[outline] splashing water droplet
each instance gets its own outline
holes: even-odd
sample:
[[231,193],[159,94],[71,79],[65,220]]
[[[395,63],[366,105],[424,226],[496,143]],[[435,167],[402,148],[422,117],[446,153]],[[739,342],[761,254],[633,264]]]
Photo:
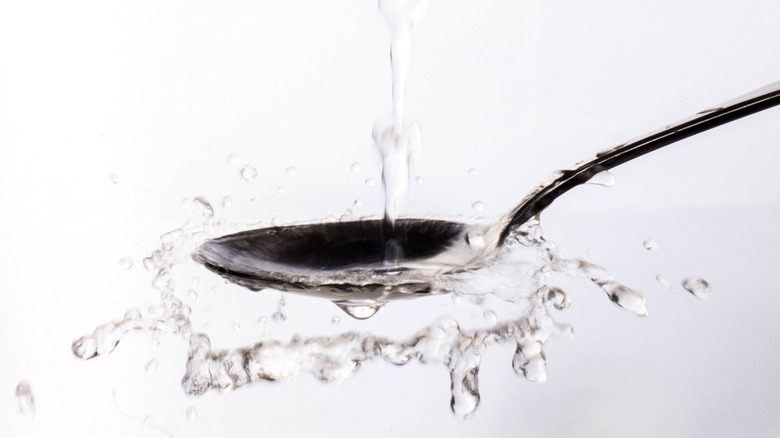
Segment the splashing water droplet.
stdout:
[[122,182],[123,180],[122,176],[116,173],[111,173],[110,176],[110,180],[112,183],[113,184],[118,184]]
[[484,205],[482,201],[476,201],[471,204],[472,209],[479,212],[479,211],[483,211],[484,207]]
[[232,325],[232,329],[237,332],[241,330],[242,327],[241,326],[239,323],[233,323]]
[[186,411],[186,415],[187,421],[191,424],[193,424],[197,422],[198,418],[198,411],[193,406],[189,406]]
[[371,177],[365,180],[365,184],[368,186],[373,186],[377,183],[376,182],[375,178]]
[[157,359],[153,358],[146,363],[145,368],[145,372],[147,376],[151,375],[156,371],[158,367],[158,363]]
[[682,287],[689,292],[698,298],[703,299],[709,296],[711,292],[707,281],[701,278],[695,277],[688,277],[682,281]]
[[27,381],[23,380],[18,383],[16,387],[16,399],[19,412],[22,417],[27,420],[31,420],[35,414],[35,404],[30,385]]
[[415,182],[418,184],[423,184],[424,182],[424,178],[422,176],[418,176],[415,178]]
[[241,169],[240,174],[243,179],[248,182],[254,180],[257,176],[258,174],[257,169],[250,165],[246,165]]
[[227,162],[231,165],[237,166],[241,165],[243,161],[241,157],[237,154],[232,154],[227,157]]
[[361,168],[360,163],[358,162],[353,162],[350,167],[351,171],[355,172],[359,172]]
[[652,239],[645,239],[643,243],[644,248],[648,250],[657,250],[659,246],[658,246],[657,242]]
[[119,260],[119,265],[121,269],[128,270],[132,268],[134,263],[133,264],[133,260],[129,257],[124,257]]
[[610,282],[602,287],[605,291],[611,300],[621,307],[633,312],[634,313],[639,316],[647,316],[648,312],[647,308],[646,297],[640,293],[633,290],[627,287],[614,282]]
[[479,175],[479,170],[476,168],[469,168],[468,171],[468,175],[472,176],[476,176]]
[[299,173],[298,172],[297,168],[293,167],[288,167],[286,170],[287,175],[290,176],[295,176]]
[[232,197],[228,196],[225,196],[222,200],[222,205],[223,209],[227,209],[231,207],[233,202]]
[[211,205],[204,197],[198,195],[193,201],[197,206],[204,217],[209,218],[213,217],[214,213],[213,207]]
[[335,326],[339,325],[341,320],[341,319],[339,316],[335,315],[331,317],[331,324]]
[[615,179],[613,174],[608,171],[604,170],[604,171],[598,173],[594,175],[591,179],[587,181],[587,184],[598,185],[606,187],[612,187],[615,183]]
[[284,310],[275,311],[272,315],[273,320],[277,322],[283,322],[287,320],[287,315],[285,311]]
[[379,303],[361,303],[351,302],[336,302],[335,304],[346,313],[356,319],[367,319],[375,315],[377,311],[384,305]]
[[188,295],[191,301],[197,301],[198,297],[198,293],[194,290],[193,289],[189,289],[188,291]]

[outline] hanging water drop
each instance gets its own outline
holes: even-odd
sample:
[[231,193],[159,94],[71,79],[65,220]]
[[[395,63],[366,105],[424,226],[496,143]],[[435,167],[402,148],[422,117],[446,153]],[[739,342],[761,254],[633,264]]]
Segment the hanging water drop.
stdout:
[[335,304],[346,313],[356,319],[367,319],[375,315],[377,311],[384,305],[379,303],[356,303],[347,301],[349,302],[336,302]]
[[351,171],[355,172],[359,172],[361,168],[360,163],[356,161],[357,162],[353,162],[350,167]]
[[609,171],[605,170],[594,175],[591,179],[586,182],[589,184],[598,185],[606,187],[612,187],[615,183],[615,179],[613,175]]
[[368,186],[374,186],[376,182],[375,178],[371,177],[365,180],[365,184]]
[[483,211],[484,207],[484,205],[482,201],[476,201],[471,204],[472,209],[479,212]]
[[644,248],[648,250],[657,250],[658,246],[657,242],[652,239],[645,239],[643,243]]

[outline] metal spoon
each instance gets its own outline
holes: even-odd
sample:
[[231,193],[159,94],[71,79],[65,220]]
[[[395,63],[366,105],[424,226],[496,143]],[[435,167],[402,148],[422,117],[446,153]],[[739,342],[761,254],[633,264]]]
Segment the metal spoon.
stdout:
[[400,247],[397,263],[387,263],[384,259],[385,240],[382,220],[368,220],[271,227],[241,232],[206,241],[194,251],[192,258],[230,281],[256,291],[269,288],[328,298],[357,319],[371,317],[385,302],[437,293],[434,285],[438,279],[466,270],[478,269],[498,251],[516,229],[533,217],[537,216],[557,198],[571,189],[586,182],[599,173],[678,141],[740,118],[780,104],[780,80],[728,102],[641,137],[598,153],[595,158],[572,169],[558,172],[551,181],[543,183],[522,199],[516,207],[489,225],[479,225],[431,219],[400,219],[396,221],[394,238]]

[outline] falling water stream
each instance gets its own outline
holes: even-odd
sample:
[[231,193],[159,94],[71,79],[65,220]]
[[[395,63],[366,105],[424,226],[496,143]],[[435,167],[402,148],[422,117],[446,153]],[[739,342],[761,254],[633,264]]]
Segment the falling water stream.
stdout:
[[[491,345],[508,343],[516,347],[511,363],[516,373],[533,382],[543,383],[547,380],[544,346],[549,339],[572,336],[572,327],[555,319],[553,311],[567,308],[571,302],[566,292],[552,284],[551,276],[555,273],[587,279],[604,292],[609,300],[641,317],[648,313],[645,297],[614,279],[607,270],[584,259],[567,258],[554,243],[546,239],[538,219],[533,219],[515,230],[498,253],[479,269],[437,276],[432,282],[431,295],[449,294],[462,305],[479,307],[486,297],[496,297],[511,311],[512,317],[500,318],[493,309],[484,309],[485,322],[482,326],[466,327],[453,316],[441,317],[417,329],[413,335],[397,339],[358,331],[349,331],[335,335],[292,336],[288,339],[262,337],[244,346],[227,349],[214,345],[208,332],[193,329],[191,302],[202,292],[192,284],[177,284],[174,279],[175,270],[195,263],[189,256],[203,240],[268,224],[229,222],[218,215],[209,200],[198,195],[191,203],[199,211],[186,225],[161,235],[160,247],[143,260],[143,266],[153,274],[152,285],[159,293],[159,300],[143,309],[128,309],[123,318],[105,323],[72,343],[75,356],[88,359],[111,353],[129,331],[177,334],[189,345],[182,385],[186,394],[199,395],[213,389],[228,391],[259,381],[282,380],[306,372],[325,382],[343,381],[365,363],[378,360],[399,366],[414,361],[446,367],[451,379],[451,409],[458,417],[469,417],[480,403],[478,375],[481,353]],[[423,140],[420,124],[404,116],[404,99],[412,45],[412,33],[425,7],[424,0],[379,0],[380,8],[390,26],[393,79],[393,113],[389,120],[377,122],[373,132],[374,143],[383,158],[385,264],[399,258],[400,246],[395,242],[394,225],[409,182],[409,163]],[[709,287],[704,279],[690,278],[683,281],[683,288],[698,296],[705,296]],[[28,384],[20,384],[17,393],[29,412],[33,406]],[[240,179],[249,181],[257,177],[257,170],[248,164],[239,170]],[[283,298],[272,318],[279,324],[288,324]],[[605,172],[592,180],[596,184],[611,186],[615,180]],[[223,208],[228,208],[233,201],[228,196],[220,201]],[[242,165],[232,154],[227,161],[234,165]],[[649,239],[644,245],[649,250],[658,246]],[[123,259],[122,266],[129,270],[133,261]],[[198,415],[194,410],[186,415],[194,422]],[[359,171],[359,163],[353,163],[350,169]],[[296,168],[288,168],[288,175],[297,173]],[[148,362],[147,369],[156,367],[158,363]],[[332,317],[333,325],[340,323],[338,317]],[[241,331],[241,326],[234,323],[234,330]],[[356,314],[344,308],[353,316],[373,316]]]

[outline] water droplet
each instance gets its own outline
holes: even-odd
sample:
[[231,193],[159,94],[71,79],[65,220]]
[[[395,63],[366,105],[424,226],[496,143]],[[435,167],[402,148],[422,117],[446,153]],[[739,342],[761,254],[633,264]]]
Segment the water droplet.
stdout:
[[692,277],[688,277],[682,281],[682,287],[698,298],[706,298],[710,295],[710,291],[708,282],[702,278]]
[[335,326],[339,325],[341,319],[339,316],[335,315],[331,317],[331,324]]
[[287,320],[287,316],[286,312],[282,310],[275,311],[272,315],[273,320],[277,322],[283,322]]
[[16,387],[16,394],[17,406],[22,417],[27,420],[31,420],[35,414],[35,404],[30,385],[27,381],[23,380],[18,383]]
[[223,209],[227,209],[231,207],[233,202],[232,198],[229,196],[225,196],[222,200],[222,205]]
[[424,178],[422,176],[418,176],[415,178],[415,182],[418,184],[423,184],[424,182]]
[[188,295],[191,301],[195,302],[198,298],[198,294],[195,290],[191,289],[188,290]]
[[375,180],[376,179],[372,177],[365,179],[365,184],[368,186],[374,186],[376,182]]
[[214,213],[213,208],[209,202],[202,196],[198,196],[193,199],[193,201],[197,206],[204,217],[209,218],[213,217]]
[[233,323],[232,328],[233,330],[237,332],[241,330],[241,325],[238,323]]
[[196,423],[198,419],[198,411],[192,406],[191,406],[187,408],[186,413],[186,417],[189,423],[192,424]]
[[476,176],[479,175],[479,169],[475,168],[469,168],[468,171],[468,175],[472,176]]
[[123,180],[122,176],[116,173],[111,173],[110,176],[110,181],[114,184],[118,184],[122,182]]
[[266,325],[268,322],[268,317],[263,315],[263,316],[258,317],[257,322],[258,324],[262,325]]
[[384,305],[379,303],[372,303],[368,304],[348,302],[336,302],[334,303],[346,313],[356,319],[368,319],[377,313],[377,311]]
[[359,162],[353,162],[350,167],[351,171],[355,172],[359,172],[361,167]]
[[615,179],[613,175],[608,171],[604,170],[604,171],[598,173],[594,175],[591,179],[586,182],[589,184],[598,185],[606,187],[612,187],[615,183]]
[[490,309],[488,309],[483,312],[483,316],[485,320],[488,324],[491,327],[496,325],[498,320],[496,312]]
[[237,166],[242,164],[243,161],[241,157],[237,154],[232,154],[227,157],[227,162],[231,165]]
[[129,257],[122,257],[119,261],[119,265],[121,269],[128,270],[132,268],[133,266],[133,260]]
[[151,375],[156,371],[158,367],[158,363],[157,359],[153,358],[147,362],[145,366],[145,370],[146,376],[150,376]]
[[657,250],[658,246],[657,242],[652,239],[645,239],[643,243],[644,248],[648,250]]
[[294,167],[288,167],[286,170],[287,175],[290,176],[295,176],[298,174],[298,170]]
[[640,293],[622,285],[613,282],[602,286],[607,293],[610,299],[621,307],[633,312],[634,313],[639,316],[647,316],[648,312],[647,308],[646,297]]
[[257,177],[258,173],[256,169],[252,166],[251,165],[247,165],[242,168],[242,169],[240,173],[242,178],[247,182],[253,180]]
[[472,209],[479,212],[479,211],[483,211],[484,207],[484,205],[482,201],[476,201],[471,204]]

